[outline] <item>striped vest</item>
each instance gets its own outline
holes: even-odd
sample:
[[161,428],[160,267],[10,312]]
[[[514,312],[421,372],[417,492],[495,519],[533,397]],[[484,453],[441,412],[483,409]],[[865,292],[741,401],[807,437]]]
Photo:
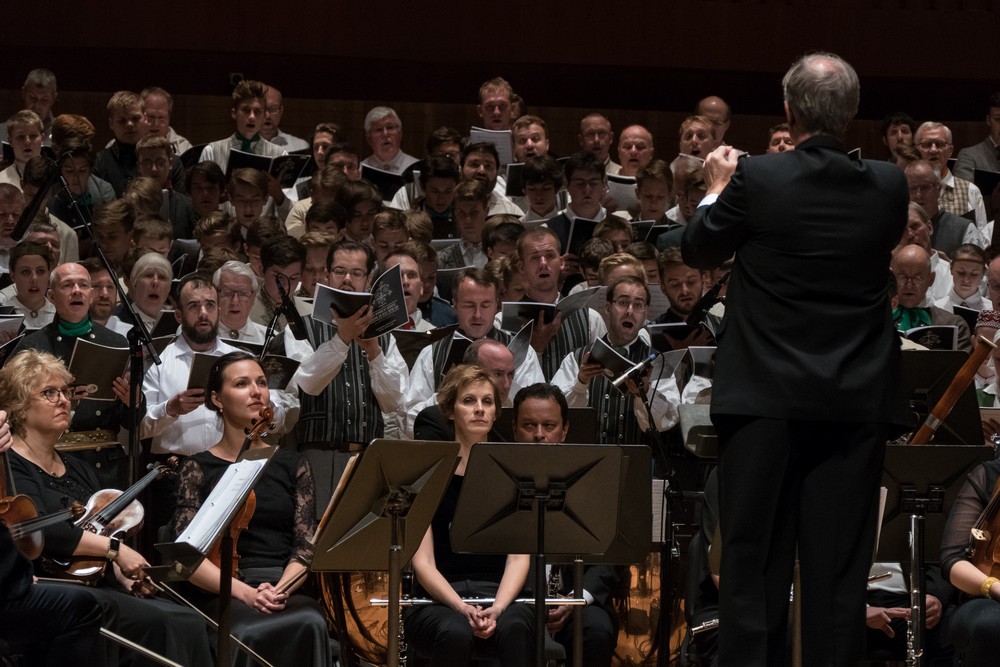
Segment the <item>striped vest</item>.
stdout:
[[[348,443],[367,443],[384,435],[384,423],[381,411],[370,384],[371,371],[367,357],[356,343],[352,342],[341,370],[321,393],[316,397],[300,391],[301,408],[298,430],[298,441],[302,443],[325,442],[338,446]],[[306,327],[309,341],[315,349],[336,335],[337,328],[306,317]],[[379,343],[383,351],[388,349],[389,335],[379,336]]]
[[550,382],[566,356],[579,348],[589,345],[591,341],[590,337],[588,308],[580,308],[564,318],[556,334],[539,356],[540,363],[546,382]]
[[[634,397],[630,394],[622,394],[605,375],[600,375],[591,380],[588,393],[588,405],[596,410],[598,419],[597,442],[603,444],[644,444],[646,440],[645,434],[640,427],[633,411]],[[651,348],[640,339],[635,341],[628,350],[627,356],[632,363],[637,363],[648,357]],[[574,354],[578,364],[584,354],[591,347],[588,345],[577,349]],[[602,338],[611,345],[606,335]]]

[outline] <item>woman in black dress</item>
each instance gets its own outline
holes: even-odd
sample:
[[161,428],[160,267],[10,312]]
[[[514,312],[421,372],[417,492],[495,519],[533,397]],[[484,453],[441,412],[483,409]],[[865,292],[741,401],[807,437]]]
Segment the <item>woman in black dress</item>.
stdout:
[[[404,616],[407,641],[431,656],[432,665],[468,665],[475,653],[497,654],[503,667],[534,664],[533,612],[525,605],[514,602],[524,585],[530,565],[530,555],[514,554],[506,556],[456,554],[451,549],[449,534],[469,456],[475,443],[486,439],[501,406],[500,392],[491,374],[478,366],[458,366],[446,375],[438,391],[438,402],[443,415],[454,422],[456,439],[460,444],[460,463],[431,524],[412,560],[414,572],[422,593],[436,600],[438,604],[408,608]],[[493,604],[484,608],[464,603],[462,597],[495,597]]]
[[[56,451],[55,445],[61,433],[69,427],[72,391],[69,386],[71,376],[63,363],[53,355],[35,350],[24,350],[7,361],[0,373],[0,404],[5,406],[13,435],[13,446],[8,456],[17,491],[32,498],[41,515],[61,511],[67,499],[84,503],[100,489],[95,472],[87,463]],[[152,589],[145,582],[143,570],[148,564],[143,556],[118,540],[89,532],[68,522],[45,528],[42,560],[66,561],[73,556],[86,556],[109,560],[105,576],[90,591],[102,608],[103,626],[149,649],[184,665],[212,665],[207,625],[196,612],[164,599],[149,597]],[[151,664],[122,649],[119,656],[121,664]],[[109,662],[114,665],[119,650],[111,647]]]
[[[290,594],[298,588],[314,552],[309,541],[316,527],[312,473],[305,458],[298,453],[278,449],[255,486],[256,508],[247,528],[238,536],[239,572],[232,582],[232,633],[274,665],[330,667],[332,658],[326,624],[320,606],[307,596]],[[190,457],[182,464],[178,480],[176,512],[171,527],[175,536],[183,532],[226,469],[237,459],[245,438],[244,431],[270,402],[266,377],[255,358],[244,352],[233,352],[220,357],[213,365],[206,390],[206,407],[219,413],[224,427],[221,441],[208,450]],[[220,585],[220,569],[206,558],[193,575],[190,581],[208,593],[218,593]],[[213,613],[217,608],[217,595],[201,596],[201,605]],[[241,651],[234,651],[234,664],[253,665]],[[251,448],[268,446],[258,438],[250,444]],[[290,582],[289,592],[278,592]]]

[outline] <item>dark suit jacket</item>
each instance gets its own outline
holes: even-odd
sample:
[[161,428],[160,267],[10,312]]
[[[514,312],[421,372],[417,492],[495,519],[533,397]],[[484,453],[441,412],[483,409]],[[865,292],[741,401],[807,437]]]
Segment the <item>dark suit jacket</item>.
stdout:
[[905,423],[905,406],[898,390],[900,355],[887,293],[890,253],[899,240],[907,219],[908,193],[903,173],[890,163],[848,158],[839,142],[830,137],[812,137],[790,152],[742,158],[729,184],[715,203],[698,208],[685,231],[682,247],[685,264],[702,269],[713,269],[736,252],[723,321],[718,336],[712,413],[786,419]]
[[[953,173],[957,177],[972,181],[974,169],[994,171],[1000,171],[1000,160],[991,139],[988,137],[980,143],[963,149],[959,152]],[[983,194],[988,197],[988,192]]]

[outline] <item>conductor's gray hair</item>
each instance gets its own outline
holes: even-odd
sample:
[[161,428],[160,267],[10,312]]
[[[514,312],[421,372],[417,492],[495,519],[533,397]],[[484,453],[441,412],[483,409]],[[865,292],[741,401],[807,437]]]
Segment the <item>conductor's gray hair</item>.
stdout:
[[860,94],[860,84],[855,70],[845,61],[835,54],[824,52],[805,55],[793,64],[782,80],[784,97],[803,133],[811,134],[824,134],[842,138],[849,124],[857,113]]

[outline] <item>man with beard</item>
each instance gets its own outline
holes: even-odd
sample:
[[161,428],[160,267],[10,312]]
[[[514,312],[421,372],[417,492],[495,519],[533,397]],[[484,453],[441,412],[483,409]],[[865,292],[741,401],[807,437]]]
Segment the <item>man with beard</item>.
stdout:
[[[92,287],[89,271],[78,263],[66,263],[59,266],[52,272],[47,296],[57,310],[54,322],[22,338],[14,353],[26,349],[35,349],[51,353],[68,365],[78,339],[110,347],[122,348],[129,346],[125,337],[92,321],[89,314],[92,296]],[[102,485],[112,488],[126,488],[128,479],[127,457],[117,438],[119,429],[126,426],[133,413],[128,407],[128,379],[123,376],[114,380],[114,392],[119,399],[110,404],[106,401],[81,400],[75,408],[69,431],[60,438],[62,443],[91,445],[95,448],[74,453],[94,466]]]
[[[615,388],[604,374],[604,366],[590,360],[591,345],[584,345],[566,355],[551,382],[563,391],[571,407],[594,407],[599,417],[597,442],[611,444],[637,444],[646,442],[645,432],[649,426],[649,415],[639,392],[643,392],[648,400],[655,428],[659,431],[666,431],[677,423],[680,396],[676,382],[672,375],[659,379],[651,384],[646,376],[640,380],[641,387],[632,380],[626,380],[627,394]],[[638,336],[644,322],[650,295],[644,282],[633,275],[614,279],[608,287],[606,309],[609,328],[603,340],[634,365],[650,355],[650,345]]]
[[[351,454],[361,451],[373,439],[383,437],[386,428],[383,413],[395,413],[401,409],[404,389],[407,383],[407,367],[390,334],[375,338],[361,338],[373,319],[372,308],[367,305],[348,317],[335,317],[334,326],[309,318],[305,327],[315,352],[303,360],[293,379],[302,392],[298,436],[299,448],[310,462],[316,484],[317,510],[323,512]],[[361,292],[369,288],[369,278],[375,266],[374,255],[369,247],[353,241],[340,241],[332,247],[328,259],[330,286],[343,291]]]
[[[702,295],[703,279],[702,272],[684,264],[680,248],[669,248],[659,255],[658,262],[661,290],[668,300],[670,308],[654,321],[659,324],[686,322]],[[692,346],[714,345],[715,341],[711,331],[699,328],[693,331],[683,339],[666,338],[676,350]],[[713,332],[715,323],[711,323]]]
[[462,150],[460,167],[463,180],[477,180],[485,183],[490,191],[488,205],[487,217],[503,214],[509,214],[521,218],[525,213],[506,197],[497,191],[497,180],[499,157],[495,146],[488,142],[480,142],[468,145]]
[[[217,288],[205,277],[198,274],[191,274],[182,279],[179,286],[175,317],[181,327],[181,334],[160,353],[162,364],[151,366],[144,377],[143,389],[148,407],[147,413],[141,424],[140,437],[153,439],[152,450],[154,457],[170,454],[191,455],[207,449],[218,442],[222,434],[221,421],[204,404],[205,388],[188,388],[188,380],[195,353],[219,356],[238,349],[219,340],[217,333],[219,317]],[[275,392],[272,406],[275,412],[276,433],[284,433],[286,420],[292,421],[294,407],[283,405]]]

